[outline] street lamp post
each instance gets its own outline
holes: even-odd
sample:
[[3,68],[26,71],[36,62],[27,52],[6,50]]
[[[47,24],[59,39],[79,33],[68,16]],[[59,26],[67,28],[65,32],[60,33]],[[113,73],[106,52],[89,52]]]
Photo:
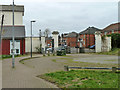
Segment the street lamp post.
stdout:
[[39,31],[40,33],[39,33],[40,45],[40,54],[42,50],[41,47],[41,28]]
[[32,57],[32,22],[37,22],[34,20],[32,21],[31,22],[31,59]]
[[41,28],[39,31],[39,38],[41,42]]
[[14,41],[14,0],[13,1],[13,20],[12,33],[12,37],[13,35],[12,39],[13,43],[12,41],[12,47],[13,45],[12,50],[12,68],[16,67],[15,66],[15,59],[14,54],[15,54]]

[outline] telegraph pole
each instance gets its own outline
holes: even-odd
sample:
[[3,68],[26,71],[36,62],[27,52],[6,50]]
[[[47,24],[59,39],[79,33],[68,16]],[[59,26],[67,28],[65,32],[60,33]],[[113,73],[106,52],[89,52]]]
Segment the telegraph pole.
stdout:
[[13,45],[12,50],[12,68],[16,67],[15,66],[15,56],[14,58],[15,51],[14,44],[15,46],[14,39],[14,0],[13,1],[13,20],[12,33],[12,37],[13,35],[12,39],[13,43],[12,41],[12,47]]
[[40,33],[39,33],[40,45],[40,54],[42,50],[41,47],[41,28],[39,31]]

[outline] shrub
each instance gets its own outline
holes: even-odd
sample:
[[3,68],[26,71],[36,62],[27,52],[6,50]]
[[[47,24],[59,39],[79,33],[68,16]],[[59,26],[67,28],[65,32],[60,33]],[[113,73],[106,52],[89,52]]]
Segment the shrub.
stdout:
[[66,55],[66,51],[64,50],[60,50],[62,51],[57,51],[57,56],[62,56]]
[[42,53],[41,48],[42,44],[41,43],[40,47],[35,47],[35,49],[36,49],[38,53]]

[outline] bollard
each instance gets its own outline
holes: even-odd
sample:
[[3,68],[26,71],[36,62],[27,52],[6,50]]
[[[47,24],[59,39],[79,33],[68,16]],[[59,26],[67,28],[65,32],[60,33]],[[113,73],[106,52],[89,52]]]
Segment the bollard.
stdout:
[[48,49],[48,56],[50,56],[50,51]]
[[112,72],[115,73],[117,69],[115,68],[117,67],[112,67]]
[[64,66],[64,71],[69,71],[69,67],[68,66]]
[[43,51],[43,56],[45,56],[45,51]]
[[53,51],[53,56],[55,56],[55,51]]

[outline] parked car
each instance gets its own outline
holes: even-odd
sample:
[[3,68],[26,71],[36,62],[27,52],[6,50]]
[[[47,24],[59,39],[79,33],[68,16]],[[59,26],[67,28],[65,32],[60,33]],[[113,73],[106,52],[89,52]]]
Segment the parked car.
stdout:
[[62,56],[66,55],[66,51],[65,47],[59,47],[57,50],[57,56]]
[[93,45],[89,47],[91,48],[89,49],[95,49],[95,45]]
[[52,48],[47,48],[47,50],[46,48],[47,54],[49,50],[51,54],[52,52]]

